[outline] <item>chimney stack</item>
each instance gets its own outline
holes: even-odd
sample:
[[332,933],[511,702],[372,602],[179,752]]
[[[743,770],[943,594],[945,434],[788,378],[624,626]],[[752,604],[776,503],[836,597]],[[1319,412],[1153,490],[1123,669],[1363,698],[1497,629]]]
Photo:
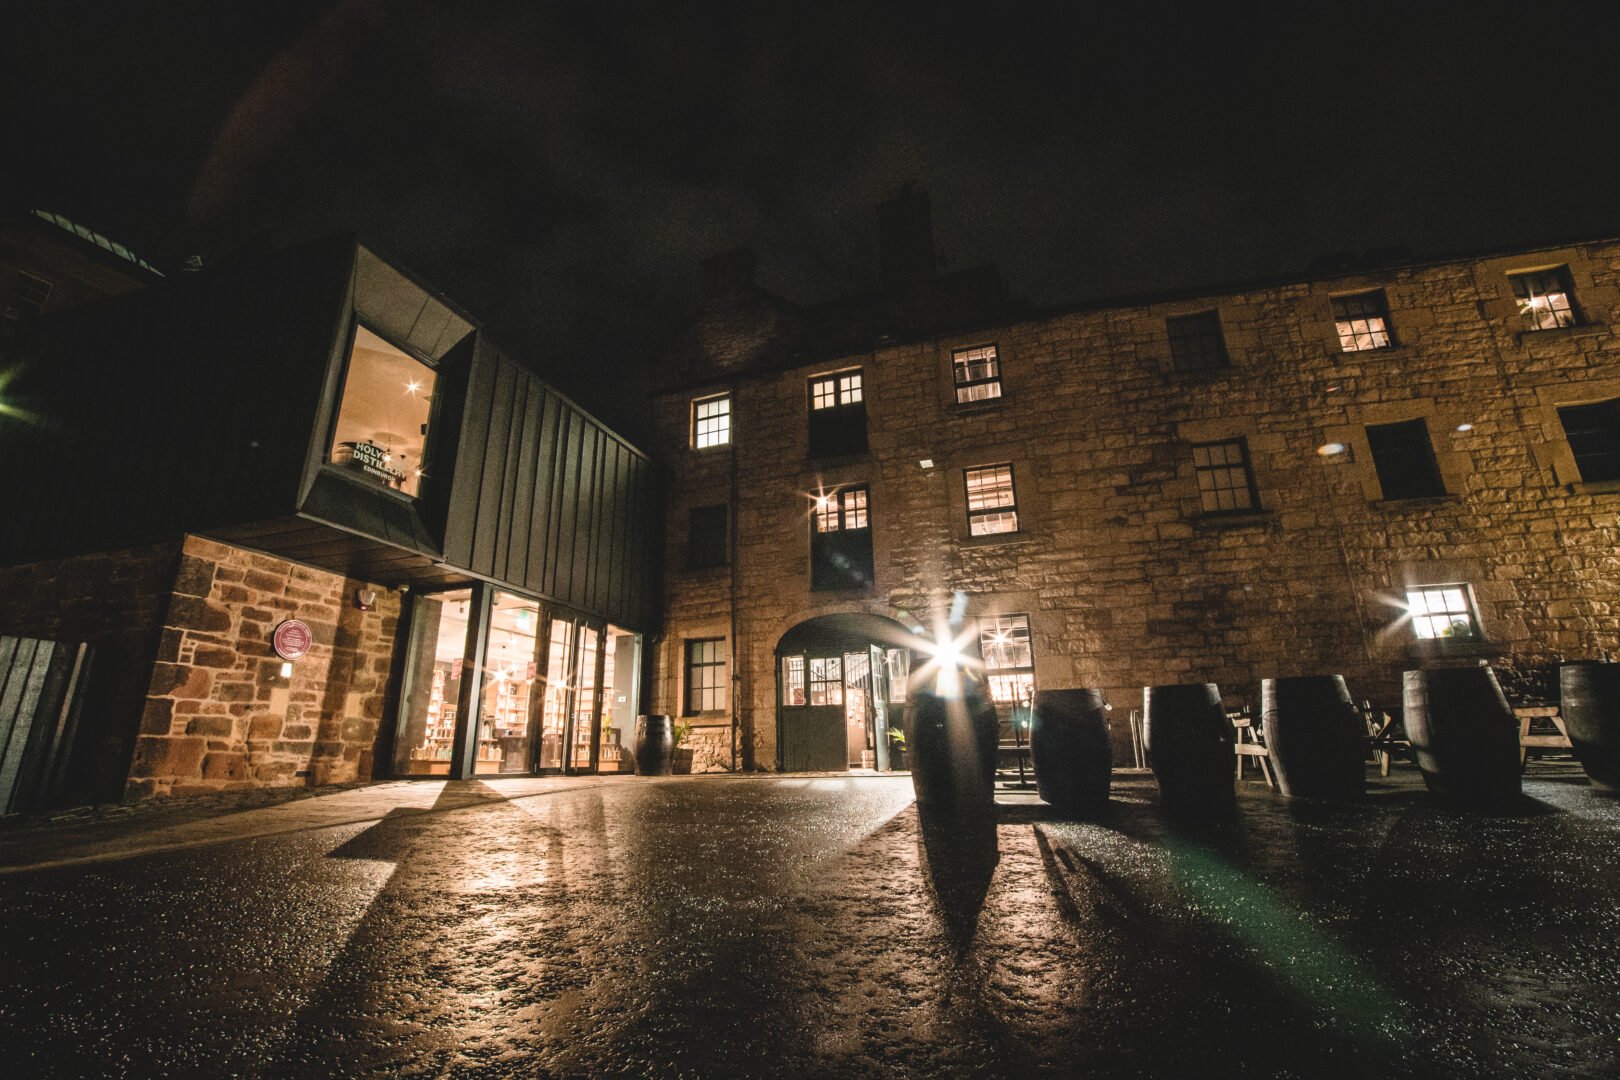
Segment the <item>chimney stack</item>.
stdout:
[[930,201],[926,193],[916,188],[912,181],[906,181],[898,194],[878,206],[882,286],[886,291],[897,292],[932,281],[935,275],[935,255],[932,232]]

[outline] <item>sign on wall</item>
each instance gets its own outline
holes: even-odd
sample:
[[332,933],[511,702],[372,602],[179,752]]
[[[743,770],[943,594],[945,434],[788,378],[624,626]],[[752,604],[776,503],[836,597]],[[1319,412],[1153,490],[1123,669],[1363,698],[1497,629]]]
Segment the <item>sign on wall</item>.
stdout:
[[307,654],[312,643],[312,634],[307,624],[297,619],[288,619],[277,625],[272,633],[272,644],[277,655],[286,660],[296,660]]

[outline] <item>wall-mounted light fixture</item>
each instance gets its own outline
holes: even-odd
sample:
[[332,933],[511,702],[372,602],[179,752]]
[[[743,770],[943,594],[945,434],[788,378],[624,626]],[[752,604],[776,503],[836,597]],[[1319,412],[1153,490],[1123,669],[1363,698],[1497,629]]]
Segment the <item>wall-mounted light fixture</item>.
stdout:
[[355,590],[354,601],[358,610],[367,611],[373,608],[377,599],[377,594],[375,590],[361,587]]

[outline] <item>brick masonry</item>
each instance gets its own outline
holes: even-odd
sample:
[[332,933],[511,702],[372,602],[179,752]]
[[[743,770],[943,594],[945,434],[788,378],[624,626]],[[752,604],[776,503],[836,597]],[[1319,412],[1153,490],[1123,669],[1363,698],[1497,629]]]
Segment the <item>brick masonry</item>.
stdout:
[[[747,764],[775,767],[775,643],[803,618],[858,610],[926,624],[961,591],[972,614],[1027,612],[1032,620],[1038,686],[1105,688],[1118,708],[1139,705],[1143,685],[1215,680],[1229,699],[1256,698],[1264,676],[1342,672],[1356,696],[1398,704],[1400,671],[1426,664],[1491,661],[1515,695],[1544,693],[1553,661],[1620,650],[1620,490],[1581,481],[1556,406],[1620,397],[1620,244],[1608,241],[1157,302],[1046,314],[968,334],[916,341],[814,364],[787,364],[779,319],[744,316],[730,297],[685,340],[669,371],[682,388],[657,398],[658,452],[671,465],[664,639],[657,652],[653,710],[680,712],[683,642],[693,637],[734,637],[733,694]],[[821,485],[870,484],[876,582],[867,593],[810,592],[808,494]],[[860,459],[816,463],[806,459],[806,378],[853,366],[863,370],[871,452]],[[1424,500],[1384,501],[1367,442],[1366,424],[1425,419],[1448,494]],[[1259,489],[1260,512],[1230,517],[1203,515],[1190,453],[1193,442],[1245,438]],[[1457,582],[1471,585],[1486,640],[1480,645],[1418,646],[1400,604],[1407,586]],[[968,536],[962,469],[1012,462],[1022,529],[1009,537]],[[1528,332],[1517,314],[1508,273],[1566,265],[1584,326]],[[1167,316],[1218,311],[1232,367],[1212,373],[1175,374],[1170,367]],[[1330,298],[1372,288],[1386,294],[1396,347],[1361,353],[1340,352]],[[692,572],[682,568],[689,508],[728,501],[737,490],[733,566]],[[954,404],[950,362],[952,349],[994,343],[1001,353],[1004,398],[986,408]],[[732,388],[735,450],[688,448],[690,400]],[[1325,458],[1317,448],[1337,441],[1349,451]],[[754,300],[767,315],[782,303],[761,295]]]

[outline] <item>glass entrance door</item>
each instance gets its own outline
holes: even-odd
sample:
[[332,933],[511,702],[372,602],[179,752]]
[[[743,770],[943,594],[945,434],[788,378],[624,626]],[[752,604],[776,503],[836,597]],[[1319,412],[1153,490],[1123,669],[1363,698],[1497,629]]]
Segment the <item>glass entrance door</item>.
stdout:
[[576,622],[571,618],[551,617],[549,623],[544,692],[540,730],[540,749],[538,768],[542,771],[560,771],[563,766],[563,750],[572,698],[570,682]]
[[413,596],[405,684],[399,709],[394,748],[393,776],[450,776],[458,726],[458,711],[462,706],[462,687],[471,618],[472,589]]
[[492,599],[482,681],[479,732],[474,768],[474,774],[526,773],[531,770],[533,691],[536,684],[539,611],[537,602],[514,594],[495,591]]
[[595,761],[601,654],[600,645],[601,633],[596,627],[580,622],[576,629],[577,641],[574,681],[575,689],[572,713],[569,772],[584,772],[594,769]]

